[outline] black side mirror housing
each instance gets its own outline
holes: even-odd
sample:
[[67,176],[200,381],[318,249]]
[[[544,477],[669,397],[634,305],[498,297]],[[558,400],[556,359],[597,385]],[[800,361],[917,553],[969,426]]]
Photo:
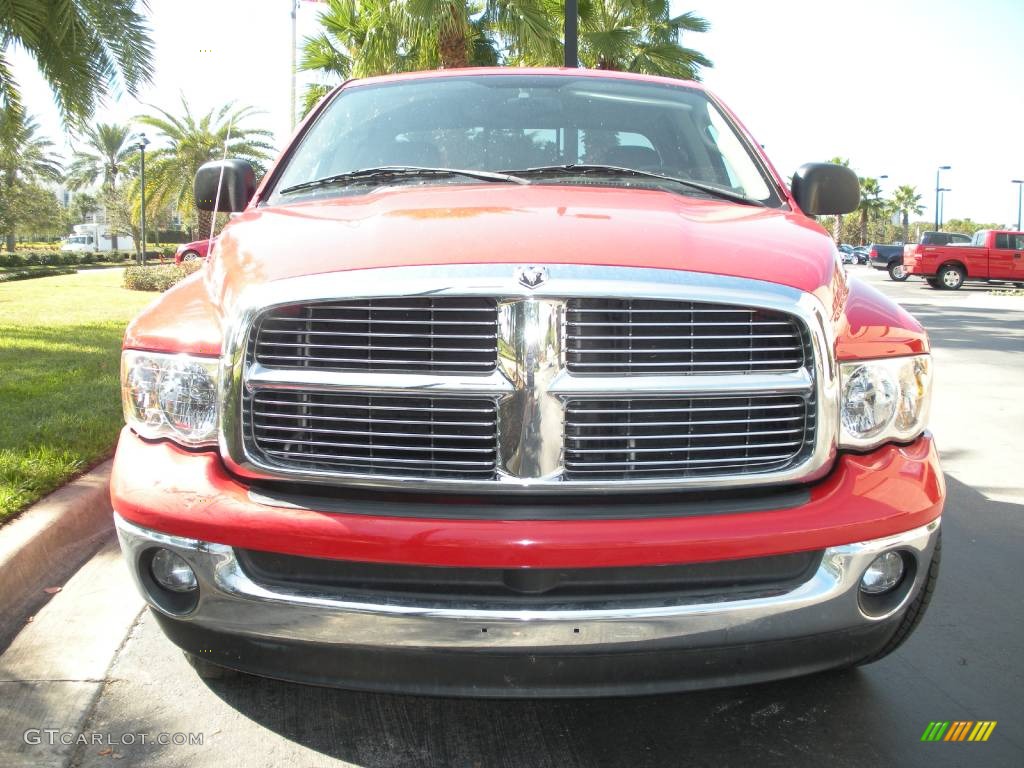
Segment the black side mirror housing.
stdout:
[[793,176],[791,188],[793,196],[803,212],[809,215],[827,215],[848,213],[856,210],[860,203],[860,189],[859,180],[855,172],[844,166],[828,163],[809,163],[801,166]]
[[[243,211],[256,192],[256,177],[252,167],[247,161],[236,159],[206,162],[198,169],[194,182],[194,197],[197,208],[205,211],[234,212]],[[219,199],[217,199],[218,185],[220,189]]]

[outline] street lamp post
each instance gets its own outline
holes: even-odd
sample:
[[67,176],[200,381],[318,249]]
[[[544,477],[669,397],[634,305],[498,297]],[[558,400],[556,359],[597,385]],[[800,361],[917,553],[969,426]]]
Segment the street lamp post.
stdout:
[[1017,232],[1022,231],[1022,219],[1021,215],[1022,211],[1022,189],[1024,189],[1024,180],[1020,179],[1015,179],[1010,182],[1018,185],[1018,205],[1017,228]]
[[569,68],[578,68],[578,0],[565,0],[565,12],[564,35],[565,39],[564,50],[564,67]]
[[938,191],[940,192],[938,218],[938,227],[940,230],[944,220],[944,201],[945,197],[944,193],[951,191],[951,188],[940,188]]
[[144,133],[139,133],[136,137],[136,142],[135,146],[140,152],[140,179],[141,201],[140,217],[141,241],[141,259],[140,264],[144,266],[146,258],[146,193],[145,170],[145,148],[150,143]]
[[940,203],[940,175],[942,170],[950,170],[952,166],[946,165],[937,167],[936,180],[936,192],[935,215],[935,223],[936,231],[940,231],[939,207]]

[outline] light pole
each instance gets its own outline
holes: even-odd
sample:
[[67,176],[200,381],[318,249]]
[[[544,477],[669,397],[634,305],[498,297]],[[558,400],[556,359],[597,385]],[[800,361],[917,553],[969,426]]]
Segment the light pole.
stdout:
[[291,128],[294,129],[296,120],[296,55],[297,33],[297,9],[299,0],[292,0],[291,5],[291,71],[290,94],[290,104],[289,123]]
[[936,231],[940,231],[939,207],[940,203],[940,175],[942,170],[950,170],[952,166],[946,165],[937,167],[936,180],[936,192],[935,215],[935,223]]
[[565,12],[564,35],[565,39],[564,52],[564,67],[569,68],[578,68],[578,0],[565,0]]
[[1017,232],[1022,231],[1022,220],[1021,216],[1022,208],[1021,204],[1022,202],[1022,189],[1024,189],[1024,180],[1020,179],[1017,179],[1010,182],[1018,185],[1018,207],[1017,228]]
[[939,200],[939,207],[938,226],[940,230],[944,220],[944,193],[951,191],[951,188],[939,188],[940,197]]
[[140,264],[144,266],[146,258],[146,193],[145,170],[145,148],[150,143],[144,133],[140,133],[136,135],[136,142],[135,146],[140,152],[140,178],[141,200],[140,221],[141,227],[141,259]]

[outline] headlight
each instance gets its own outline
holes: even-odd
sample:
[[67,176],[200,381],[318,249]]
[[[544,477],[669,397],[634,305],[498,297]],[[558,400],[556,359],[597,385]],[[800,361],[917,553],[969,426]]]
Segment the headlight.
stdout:
[[219,364],[217,359],[133,351],[125,351],[122,356],[121,380],[123,409],[126,423],[142,436],[148,438],[168,437],[189,447],[217,445],[218,417],[217,377]]
[[930,355],[902,357],[841,364],[842,395],[840,415],[841,427],[840,446],[844,448],[869,449],[888,441],[908,441],[918,436],[926,427],[931,395],[931,368]]

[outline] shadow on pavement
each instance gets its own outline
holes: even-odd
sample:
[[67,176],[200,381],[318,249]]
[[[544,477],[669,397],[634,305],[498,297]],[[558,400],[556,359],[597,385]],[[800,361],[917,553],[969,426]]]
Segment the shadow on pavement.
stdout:
[[[1018,693],[1024,680],[1018,658],[1023,627],[1018,571],[1024,536],[1022,505],[994,502],[949,476],[949,496],[944,522],[944,560],[938,593],[920,630],[894,655],[869,667],[741,688],[646,698],[554,701],[506,701],[424,698],[339,691],[248,677],[210,684],[211,691],[235,710],[282,737],[320,753],[362,766],[449,765],[484,766],[714,766],[747,764],[792,766],[935,765],[960,764],[966,759],[989,765],[1018,765],[1024,750],[1024,705]],[[994,737],[985,745],[922,745],[920,735],[931,720],[999,720]]]
[[1024,325],[1008,323],[1006,310],[973,308],[967,309],[916,303],[912,300],[905,300],[900,303],[927,328],[933,348],[969,349],[978,351],[991,350],[998,352],[1024,352]]

